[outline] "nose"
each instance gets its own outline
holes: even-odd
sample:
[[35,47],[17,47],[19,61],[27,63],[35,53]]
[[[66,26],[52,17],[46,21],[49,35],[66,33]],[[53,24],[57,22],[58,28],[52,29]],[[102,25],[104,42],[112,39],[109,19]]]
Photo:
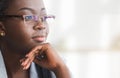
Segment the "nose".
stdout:
[[42,23],[38,23],[37,25],[32,28],[35,30],[41,30],[46,28],[46,26]]

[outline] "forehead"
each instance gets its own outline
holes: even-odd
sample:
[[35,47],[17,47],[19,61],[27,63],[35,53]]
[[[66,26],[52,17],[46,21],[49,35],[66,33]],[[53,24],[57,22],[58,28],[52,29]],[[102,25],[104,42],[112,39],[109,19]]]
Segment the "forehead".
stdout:
[[[16,13],[21,10],[22,10],[28,10],[33,11],[31,10],[36,11],[40,12],[42,10],[46,10],[42,8],[45,8],[42,0],[11,0],[9,3],[9,5],[6,11],[6,13],[10,13],[8,14],[12,13]],[[27,8],[28,9],[26,9],[26,8]]]

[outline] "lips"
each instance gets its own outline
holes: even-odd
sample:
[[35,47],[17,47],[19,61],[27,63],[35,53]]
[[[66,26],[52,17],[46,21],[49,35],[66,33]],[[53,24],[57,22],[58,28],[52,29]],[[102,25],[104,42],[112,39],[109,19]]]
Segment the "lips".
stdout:
[[31,38],[37,42],[43,42],[47,39],[46,38],[45,36],[35,36]]

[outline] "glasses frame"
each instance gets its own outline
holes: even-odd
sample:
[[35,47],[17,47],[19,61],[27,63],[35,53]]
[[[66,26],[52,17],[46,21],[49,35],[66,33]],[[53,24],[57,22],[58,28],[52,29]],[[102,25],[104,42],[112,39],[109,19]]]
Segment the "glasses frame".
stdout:
[[[37,21],[38,22],[39,21],[41,23],[47,22],[46,21],[47,18],[51,18],[55,19],[55,16],[53,15],[49,15],[41,16],[41,17],[37,15],[0,15],[0,18],[21,18],[21,19],[25,21],[23,22],[31,21],[32,20],[36,22]],[[27,18],[31,17],[33,18],[31,19],[27,19]],[[30,17],[28,17],[28,16],[29,16]]]

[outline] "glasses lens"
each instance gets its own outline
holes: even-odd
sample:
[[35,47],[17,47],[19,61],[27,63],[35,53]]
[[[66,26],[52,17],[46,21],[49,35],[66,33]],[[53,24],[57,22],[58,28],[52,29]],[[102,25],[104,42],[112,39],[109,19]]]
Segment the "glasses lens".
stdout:
[[44,16],[40,18],[39,16],[31,15],[27,15],[23,18],[25,18],[25,22],[29,25],[34,26],[38,25],[40,23],[46,23],[48,21],[45,21],[49,18],[54,18],[56,17],[52,15]]
[[25,15],[24,20],[25,18],[25,22],[29,25],[33,26],[37,24],[39,19],[39,17],[34,15]]

